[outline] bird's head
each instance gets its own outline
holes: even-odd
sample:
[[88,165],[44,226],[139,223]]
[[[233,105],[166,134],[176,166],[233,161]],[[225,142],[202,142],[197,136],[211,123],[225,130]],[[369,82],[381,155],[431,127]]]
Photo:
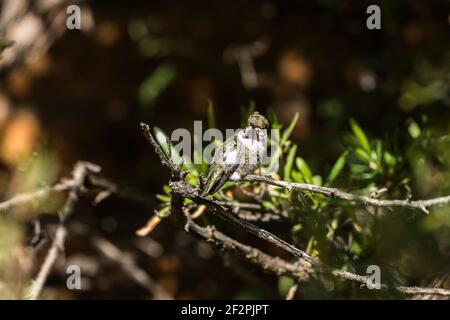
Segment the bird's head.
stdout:
[[249,117],[247,123],[247,125],[252,127],[255,128],[263,129],[267,129],[269,128],[269,124],[268,120],[262,115],[258,113],[260,112],[253,112]]

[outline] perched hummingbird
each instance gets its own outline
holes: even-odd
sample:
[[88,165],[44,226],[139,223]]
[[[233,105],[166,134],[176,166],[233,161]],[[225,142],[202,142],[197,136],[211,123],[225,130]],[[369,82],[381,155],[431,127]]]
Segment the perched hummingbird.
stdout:
[[248,119],[246,128],[237,130],[235,134],[224,142],[223,144],[216,148],[214,156],[210,165],[205,185],[201,193],[201,196],[211,195],[215,193],[228,181],[240,181],[247,175],[253,173],[261,161],[267,146],[267,130],[269,126],[268,120],[262,115],[255,111]]

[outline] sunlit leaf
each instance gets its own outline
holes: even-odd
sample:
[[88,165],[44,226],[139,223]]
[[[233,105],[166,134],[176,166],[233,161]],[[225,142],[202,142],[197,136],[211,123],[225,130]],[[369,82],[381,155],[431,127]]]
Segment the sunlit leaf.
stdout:
[[386,164],[387,165],[392,168],[395,167],[395,166],[397,162],[396,158],[392,154],[387,151],[385,151],[384,154],[384,161]]
[[306,182],[311,183],[312,179],[312,172],[304,159],[300,157],[297,157],[295,161],[296,163],[297,168],[298,168],[303,176]]
[[336,161],[334,164],[326,181],[326,185],[332,185],[332,184],[342,171],[345,165],[347,158],[348,154],[347,150],[342,153],[342,154]]
[[320,175],[316,175],[314,176],[313,176],[311,181],[312,183],[312,184],[320,186],[322,185],[322,177]]
[[170,186],[166,185],[165,184],[162,188],[163,190],[166,194],[170,194],[171,189]]
[[355,154],[357,158],[363,162],[368,163],[372,162],[371,161],[371,158],[369,154],[364,150],[360,148],[356,148],[355,150]]
[[284,168],[284,179],[288,181],[291,181],[291,175],[290,175],[294,161],[296,152],[297,150],[297,145],[294,144],[290,149],[288,154],[286,158],[286,162]]
[[295,170],[292,170],[291,172],[291,176],[294,181],[299,183],[303,183],[305,182],[301,173]]
[[289,126],[284,130],[281,138],[280,145],[284,145],[290,136],[296,125],[299,118],[299,114],[300,113],[296,112]]
[[164,132],[164,131],[157,127],[155,127],[153,128],[155,135],[155,139],[161,147],[161,148],[166,155],[169,156],[169,141],[170,141],[168,137]]
[[368,140],[364,132],[357,123],[354,119],[350,119],[350,125],[354,134],[358,141],[360,146],[369,154],[371,153],[371,148]]
[[421,134],[421,130],[419,126],[415,121],[411,121],[408,126],[408,131],[410,135],[413,139],[417,139],[420,135]]
[[261,202],[263,203],[262,204],[265,209],[271,210],[275,210],[276,208],[272,202],[265,200]]
[[170,202],[171,198],[171,197],[167,195],[157,194],[156,193],[156,198],[163,202]]

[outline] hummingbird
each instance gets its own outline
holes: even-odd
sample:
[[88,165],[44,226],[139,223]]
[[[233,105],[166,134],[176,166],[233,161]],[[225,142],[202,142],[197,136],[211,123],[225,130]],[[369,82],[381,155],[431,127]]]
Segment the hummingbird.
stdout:
[[267,130],[269,126],[268,120],[262,115],[255,111],[248,117],[247,126],[243,129],[236,130],[235,134],[215,149],[215,153],[209,168],[204,187],[200,195],[203,197],[216,193],[228,181],[240,181],[248,175],[254,172],[261,162],[261,158],[265,153],[267,146]]

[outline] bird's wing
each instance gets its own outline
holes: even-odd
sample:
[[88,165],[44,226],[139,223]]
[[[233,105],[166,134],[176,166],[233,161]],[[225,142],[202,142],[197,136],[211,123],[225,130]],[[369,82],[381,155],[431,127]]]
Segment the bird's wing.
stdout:
[[[216,153],[214,156],[212,164],[210,165],[208,174],[206,179],[207,181],[205,186],[201,194],[203,196],[211,195],[217,192],[229,179],[239,166],[239,162],[237,161],[233,164],[228,163],[226,158],[229,153],[233,151],[231,146],[232,144],[232,140],[237,138],[234,136],[230,138],[223,144],[216,149]],[[228,146],[228,149],[224,148],[224,146]]]
[[207,178],[207,182],[201,194],[203,196],[211,195],[219,191],[222,186],[226,183],[238,167],[239,163],[232,166],[227,166],[212,164],[209,171]]

